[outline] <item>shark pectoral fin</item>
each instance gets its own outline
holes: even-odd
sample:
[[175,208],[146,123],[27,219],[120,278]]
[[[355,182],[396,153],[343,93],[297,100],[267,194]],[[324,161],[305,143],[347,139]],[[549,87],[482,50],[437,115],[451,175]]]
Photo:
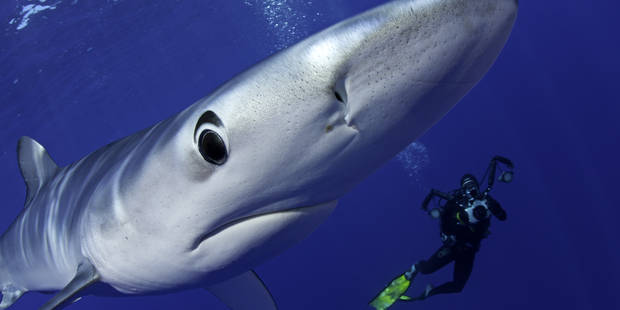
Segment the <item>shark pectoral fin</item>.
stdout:
[[38,310],[49,310],[60,309],[80,298],[76,295],[77,293],[98,281],[100,277],[97,271],[93,265],[87,262],[79,264],[77,272],[73,279],[59,292],[55,296]]
[[17,289],[9,285],[9,286],[6,287],[2,289],[2,300],[0,304],[0,310],[2,310],[6,309],[15,303],[26,291],[24,290]]
[[27,189],[26,205],[34,197],[39,190],[57,171],[59,169],[57,165],[51,158],[44,147],[32,138],[23,136],[19,139],[17,153],[18,151],[18,162],[21,173],[25,181]]
[[278,309],[272,296],[262,281],[254,271],[249,271],[236,277],[206,288],[208,290],[224,303],[232,310],[249,310],[253,309],[270,310],[274,310]]

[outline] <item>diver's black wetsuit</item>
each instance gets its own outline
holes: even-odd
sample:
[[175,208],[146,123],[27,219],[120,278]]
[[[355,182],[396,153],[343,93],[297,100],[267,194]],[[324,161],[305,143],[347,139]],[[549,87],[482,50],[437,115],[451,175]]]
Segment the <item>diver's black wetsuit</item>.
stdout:
[[[456,293],[462,291],[472,271],[475,255],[480,246],[481,241],[489,234],[490,217],[474,224],[461,220],[467,217],[458,214],[463,211],[462,205],[466,205],[467,201],[465,196],[461,194],[457,194],[453,199],[448,200],[442,209],[440,220],[441,234],[445,244],[437,250],[428,260],[421,261],[415,264],[416,271],[425,274],[432,273],[451,262],[455,261],[453,280],[432,289],[428,294],[424,294],[424,298],[437,294],[450,293]],[[498,202],[489,195],[486,195],[487,205],[493,215],[502,221],[506,219],[506,212],[501,207]]]

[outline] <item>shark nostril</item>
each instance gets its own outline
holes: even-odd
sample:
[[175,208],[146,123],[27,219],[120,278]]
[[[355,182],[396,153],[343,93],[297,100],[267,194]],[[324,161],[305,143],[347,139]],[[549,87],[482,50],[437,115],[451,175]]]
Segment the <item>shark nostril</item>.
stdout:
[[337,100],[344,103],[343,97],[340,95],[338,91],[335,91],[334,94]]
[[[346,79],[346,75],[342,75],[341,77],[336,80],[333,86],[333,93],[335,97],[342,105],[340,106],[342,113],[342,117],[347,126],[350,126],[350,110],[348,94],[345,81]],[[326,128],[326,132],[332,131],[330,128]]]
[[339,102],[346,104],[348,100],[348,96],[347,89],[345,83],[345,81],[346,77],[342,76],[342,77],[336,80],[333,86],[333,89],[334,95]]

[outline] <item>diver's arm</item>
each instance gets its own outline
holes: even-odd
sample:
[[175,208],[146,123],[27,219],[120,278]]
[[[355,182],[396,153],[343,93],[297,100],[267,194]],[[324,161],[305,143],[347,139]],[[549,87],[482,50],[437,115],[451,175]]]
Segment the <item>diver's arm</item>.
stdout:
[[507,216],[506,212],[497,201],[490,196],[487,196],[488,203],[488,207],[492,214],[499,219],[499,220],[504,221],[506,220]]

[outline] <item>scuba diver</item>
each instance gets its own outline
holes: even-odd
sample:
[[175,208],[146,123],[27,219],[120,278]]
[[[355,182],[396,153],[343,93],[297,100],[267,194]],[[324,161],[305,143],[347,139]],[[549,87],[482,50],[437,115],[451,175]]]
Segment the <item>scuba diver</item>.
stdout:
[[[461,179],[460,188],[448,193],[444,193],[434,189],[427,195],[422,204],[422,209],[432,217],[440,220],[440,234],[443,245],[427,260],[423,260],[413,264],[409,270],[395,279],[380,293],[369,304],[379,310],[386,309],[399,300],[409,301],[422,300],[437,294],[456,293],[462,291],[472,271],[475,255],[479,248],[482,240],[489,235],[490,220],[492,215],[502,221],[506,220],[506,212],[494,198],[489,195],[495,180],[495,175],[498,162],[504,164],[509,170],[503,171],[498,180],[507,183],[512,181],[514,166],[509,159],[496,155],[491,161],[485,175],[489,174],[487,187],[484,192],[480,192],[480,185],[474,176],[466,173]],[[454,260],[454,269],[453,280],[436,287],[428,285],[423,293],[417,297],[411,297],[404,295],[410,284],[418,273],[425,274],[430,274],[445,266]],[[434,197],[440,198],[437,203],[438,207],[429,210],[428,205]],[[447,201],[443,206],[439,206],[442,199]]]

